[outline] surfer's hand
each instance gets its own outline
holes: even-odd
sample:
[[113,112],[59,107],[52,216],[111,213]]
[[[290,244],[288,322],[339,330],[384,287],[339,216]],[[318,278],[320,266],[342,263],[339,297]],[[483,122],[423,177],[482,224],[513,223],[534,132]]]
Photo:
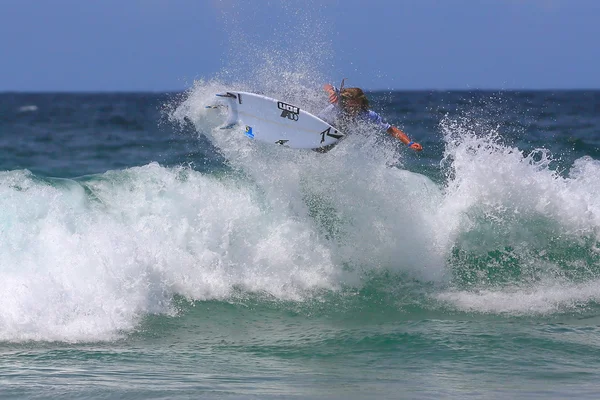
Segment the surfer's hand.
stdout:
[[423,148],[422,148],[421,144],[414,142],[416,143],[414,143],[409,147],[412,149],[416,151],[422,151]]
[[329,101],[332,105],[333,104],[338,102],[338,97],[334,87],[330,84],[325,84],[323,88],[329,96]]

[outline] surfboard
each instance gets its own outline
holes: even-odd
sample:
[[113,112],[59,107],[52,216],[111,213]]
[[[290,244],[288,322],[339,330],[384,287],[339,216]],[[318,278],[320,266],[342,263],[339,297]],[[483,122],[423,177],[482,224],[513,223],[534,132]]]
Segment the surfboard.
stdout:
[[[298,149],[318,149],[333,145],[345,136],[344,134],[323,120],[295,105],[265,96],[247,92],[230,91],[216,94],[228,111],[227,120],[221,128],[241,131],[249,138],[263,142]],[[215,105],[208,108],[219,107]]]

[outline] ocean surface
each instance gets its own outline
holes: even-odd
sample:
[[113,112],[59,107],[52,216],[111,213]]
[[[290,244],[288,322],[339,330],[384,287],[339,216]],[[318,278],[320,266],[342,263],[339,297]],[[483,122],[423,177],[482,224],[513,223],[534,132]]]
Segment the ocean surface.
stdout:
[[259,91],[316,112],[328,103],[319,85],[294,84],[279,92],[274,85],[198,81],[184,93],[0,93],[0,398],[229,399],[391,399],[464,399],[563,398],[596,399],[600,396],[600,91],[476,91],[370,92],[371,107],[423,145],[422,153],[413,152],[391,137],[368,126],[354,126],[347,139],[326,154],[260,144],[245,137],[241,131],[220,130],[221,111],[206,109],[218,91],[232,89]]

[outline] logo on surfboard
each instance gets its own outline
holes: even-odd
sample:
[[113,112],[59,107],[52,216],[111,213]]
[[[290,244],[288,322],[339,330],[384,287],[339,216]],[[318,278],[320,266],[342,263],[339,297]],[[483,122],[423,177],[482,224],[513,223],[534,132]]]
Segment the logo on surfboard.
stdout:
[[327,129],[321,132],[320,131],[321,137],[321,142],[319,143],[323,143],[325,140],[325,136],[334,137],[332,138],[339,139],[341,138],[345,135],[341,134],[338,134],[338,131],[334,129],[334,131],[332,134],[331,129],[333,128],[329,127]]
[[294,121],[298,121],[300,109],[298,107],[281,102],[277,103],[279,109],[283,111],[282,112],[280,116],[283,118],[287,118]]

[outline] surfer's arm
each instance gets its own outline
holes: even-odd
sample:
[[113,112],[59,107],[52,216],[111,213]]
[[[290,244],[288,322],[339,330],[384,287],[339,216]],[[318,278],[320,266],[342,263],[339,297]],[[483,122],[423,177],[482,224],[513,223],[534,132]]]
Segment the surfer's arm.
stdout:
[[398,128],[394,126],[390,126],[387,130],[387,133],[398,139],[412,149],[416,151],[420,151],[422,150],[422,146],[418,143],[417,142],[413,142],[403,131]]
[[330,84],[325,84],[323,87],[325,91],[329,96],[329,100],[330,104],[325,108],[318,113],[317,117],[330,124],[331,125],[335,125],[336,120],[340,112],[339,97],[339,92],[337,88]]
[[389,134],[402,142],[412,149],[418,151],[422,151],[422,146],[418,143],[412,141],[403,131],[396,127],[388,123],[377,113],[371,110],[369,110],[364,114],[364,118],[373,123],[377,126],[384,130]]
[[339,93],[338,91],[333,85],[329,84],[325,84],[323,87],[326,93],[328,94],[330,103],[333,104],[337,103],[339,99]]

